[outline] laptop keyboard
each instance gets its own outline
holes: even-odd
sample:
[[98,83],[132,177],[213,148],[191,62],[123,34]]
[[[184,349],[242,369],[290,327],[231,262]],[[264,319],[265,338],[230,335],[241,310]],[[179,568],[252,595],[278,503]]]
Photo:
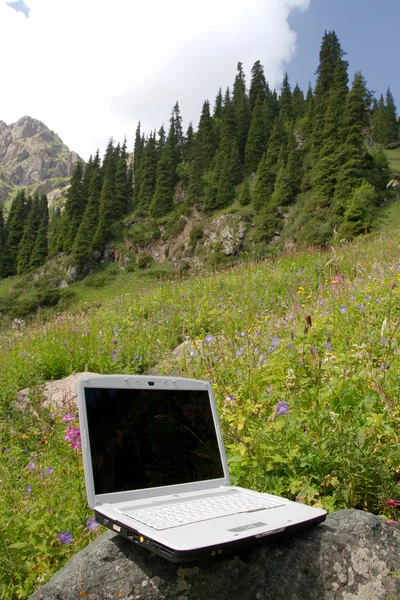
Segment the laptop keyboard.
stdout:
[[285,504],[281,502],[257,497],[237,492],[229,492],[227,493],[219,493],[212,496],[204,496],[192,499],[176,501],[166,504],[159,503],[154,506],[132,509],[124,512],[124,514],[136,520],[157,530],[162,530],[221,517],[279,507]]

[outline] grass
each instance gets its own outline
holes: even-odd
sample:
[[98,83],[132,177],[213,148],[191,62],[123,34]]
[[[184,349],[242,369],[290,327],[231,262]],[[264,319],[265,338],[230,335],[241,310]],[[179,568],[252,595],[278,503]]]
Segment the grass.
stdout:
[[395,177],[400,177],[400,148],[395,148],[397,149],[391,149],[385,150],[385,153],[389,161],[390,167]]
[[[0,598],[26,598],[74,554],[96,536],[86,504],[76,409],[66,403],[59,410],[42,408],[41,383],[87,369],[100,373],[139,373],[157,364],[162,375],[181,373],[189,377],[210,378],[214,386],[233,482],[333,510],[356,507],[394,518],[396,510],[386,502],[400,497],[400,410],[398,401],[400,389],[400,275],[398,230],[394,229],[321,253],[316,251],[298,252],[258,264],[243,264],[218,273],[161,282],[143,279],[136,273],[103,273],[76,285],[77,295],[72,309],[52,316],[47,322],[15,323],[0,340]],[[31,387],[30,404],[18,397],[18,390]],[[172,356],[171,350],[187,340],[187,351]],[[105,285],[97,279],[106,274]]]

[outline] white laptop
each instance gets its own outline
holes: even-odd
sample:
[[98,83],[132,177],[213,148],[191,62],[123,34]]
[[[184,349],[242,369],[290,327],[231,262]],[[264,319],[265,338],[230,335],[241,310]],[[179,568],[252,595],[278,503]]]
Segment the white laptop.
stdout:
[[226,456],[211,386],[208,382],[182,378],[121,375],[100,375],[80,378],[78,385],[78,404],[88,505],[94,510],[98,522],[137,544],[174,562],[181,562],[216,556],[247,546],[256,544],[268,537],[283,536],[326,519],[326,511],[299,504],[280,497],[231,486]]

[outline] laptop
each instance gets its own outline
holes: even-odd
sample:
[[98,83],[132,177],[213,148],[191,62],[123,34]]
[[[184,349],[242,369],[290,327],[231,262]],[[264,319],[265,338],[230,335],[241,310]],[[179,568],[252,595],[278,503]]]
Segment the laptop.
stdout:
[[212,388],[209,382],[183,378],[122,375],[91,375],[80,378],[78,385],[78,403],[87,498],[98,522],[136,544],[176,563],[218,556],[276,537],[281,537],[326,520],[326,511],[301,504],[276,496],[232,486]]

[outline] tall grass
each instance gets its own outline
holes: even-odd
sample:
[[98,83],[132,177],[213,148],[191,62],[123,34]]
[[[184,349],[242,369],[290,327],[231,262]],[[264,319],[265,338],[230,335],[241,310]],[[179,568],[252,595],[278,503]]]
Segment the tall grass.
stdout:
[[[124,274],[124,286],[107,298],[103,290],[100,307],[95,296],[44,324],[17,322],[0,341],[0,453],[0,598],[24,598],[56,571],[64,561],[97,535],[86,504],[79,443],[73,442],[78,420],[75,408],[66,404],[60,410],[46,409],[41,406],[41,383],[87,369],[99,373],[139,373],[157,365],[161,373],[210,379],[214,385],[233,482],[334,510],[351,506],[394,517],[388,501],[400,498],[399,363],[400,276],[399,235],[394,231],[320,253],[313,251],[288,254],[274,261],[241,265],[217,274],[142,286]],[[29,402],[18,398],[18,391],[27,386],[34,389]],[[183,342],[181,352],[170,352]]]

